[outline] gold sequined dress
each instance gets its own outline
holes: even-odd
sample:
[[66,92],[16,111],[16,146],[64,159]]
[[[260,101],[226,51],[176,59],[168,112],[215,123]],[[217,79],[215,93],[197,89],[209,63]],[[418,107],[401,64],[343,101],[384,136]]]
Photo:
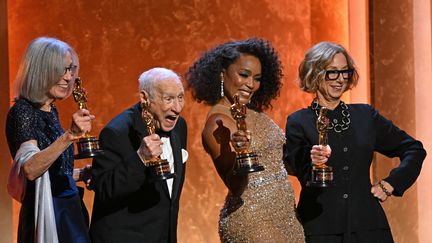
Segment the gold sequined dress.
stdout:
[[[252,132],[252,143],[250,148],[258,154],[259,158],[259,163],[265,167],[264,171],[249,174],[249,183],[240,198],[228,193],[223,207],[220,212],[219,229],[220,238],[222,242],[287,242],[291,243],[304,242],[304,236],[303,229],[296,216],[294,192],[283,163],[283,146],[285,139],[282,129],[277,126],[267,115],[250,110],[249,109],[246,120],[248,129]],[[212,108],[209,114],[220,113],[231,116],[229,108],[221,105],[217,105]]]

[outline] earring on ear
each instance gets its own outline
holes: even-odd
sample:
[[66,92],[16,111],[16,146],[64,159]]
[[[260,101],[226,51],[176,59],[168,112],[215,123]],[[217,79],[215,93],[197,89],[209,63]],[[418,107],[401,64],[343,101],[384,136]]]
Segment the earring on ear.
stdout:
[[222,98],[223,96],[224,98],[224,83],[223,76],[221,73],[221,94],[220,92]]
[[221,81],[221,97],[224,97],[224,90],[223,86],[224,82],[222,78]]
[[141,102],[141,106],[142,110],[148,110],[149,106],[149,102],[147,100],[143,102]]

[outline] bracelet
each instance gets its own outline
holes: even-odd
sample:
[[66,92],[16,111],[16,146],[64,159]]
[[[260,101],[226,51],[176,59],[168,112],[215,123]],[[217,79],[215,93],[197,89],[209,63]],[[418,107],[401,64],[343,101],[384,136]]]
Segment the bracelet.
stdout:
[[387,196],[391,196],[393,194],[389,192],[385,187],[382,180],[380,180],[378,184],[383,191]]

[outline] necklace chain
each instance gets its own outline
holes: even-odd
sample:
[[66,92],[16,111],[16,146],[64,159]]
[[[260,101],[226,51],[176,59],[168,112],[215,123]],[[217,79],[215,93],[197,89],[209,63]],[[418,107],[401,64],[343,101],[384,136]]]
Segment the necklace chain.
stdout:
[[[332,130],[332,128],[335,132],[339,133],[348,129],[351,121],[350,118],[350,114],[348,108],[348,107],[343,101],[339,101],[342,109],[341,113],[342,115],[341,123],[339,123],[338,119],[335,118],[331,120],[329,126],[328,125],[328,130]],[[314,99],[311,105],[311,109],[315,112],[317,118],[319,115],[320,106],[318,103],[317,99]]]

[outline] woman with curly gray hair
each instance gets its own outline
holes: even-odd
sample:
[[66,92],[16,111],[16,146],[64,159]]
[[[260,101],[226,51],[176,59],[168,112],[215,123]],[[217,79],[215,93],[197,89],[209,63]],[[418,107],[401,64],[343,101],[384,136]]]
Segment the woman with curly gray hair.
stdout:
[[[281,87],[282,69],[277,54],[269,42],[259,38],[252,38],[245,40],[228,42],[217,46],[202,55],[189,70],[186,76],[189,86],[195,99],[200,102],[202,101],[211,106],[202,135],[202,142],[207,152],[211,157],[219,175],[228,189],[228,194],[220,214],[219,227],[219,234],[222,242],[305,242],[302,228],[296,217],[294,193],[282,160],[282,148],[285,141],[282,130],[265,114],[264,110],[271,107],[271,101],[278,96]],[[259,164],[263,166],[264,170],[253,173],[237,173],[236,154],[246,149],[255,152],[258,156]],[[240,114],[241,124],[232,117],[232,108]]]

